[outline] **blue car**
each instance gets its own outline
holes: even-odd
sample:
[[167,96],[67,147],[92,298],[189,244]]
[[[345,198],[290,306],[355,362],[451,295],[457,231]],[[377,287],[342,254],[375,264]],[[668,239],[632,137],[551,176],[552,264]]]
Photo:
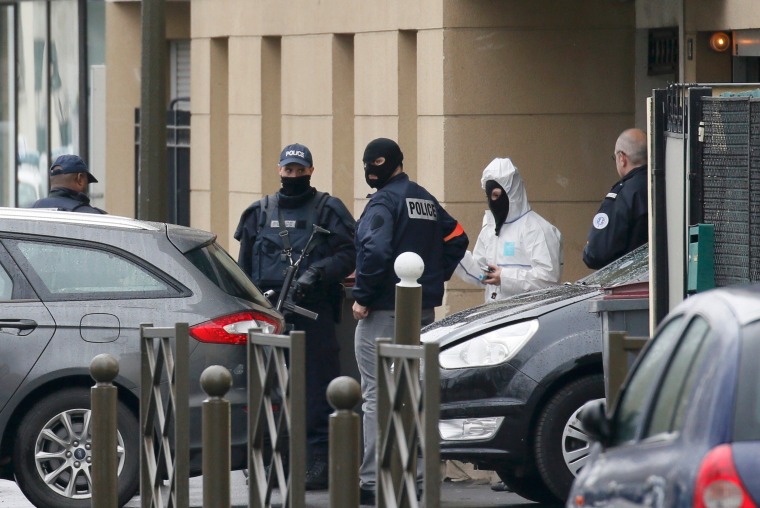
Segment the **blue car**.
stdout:
[[588,461],[575,480],[566,507],[729,507],[746,508],[760,506],[760,284],[710,290],[689,298],[671,312],[642,353],[623,386],[619,398],[608,416],[603,400],[589,402],[581,409],[580,420],[594,441]]

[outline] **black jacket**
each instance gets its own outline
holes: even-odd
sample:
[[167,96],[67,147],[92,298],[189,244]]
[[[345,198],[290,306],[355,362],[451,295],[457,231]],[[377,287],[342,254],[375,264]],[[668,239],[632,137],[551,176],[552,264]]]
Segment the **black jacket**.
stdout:
[[399,280],[395,275],[394,264],[396,257],[407,251],[415,252],[421,257],[425,265],[423,275],[419,281],[422,286],[422,308],[428,309],[441,305],[444,291],[444,282],[450,279],[458,263],[463,257],[469,242],[466,234],[456,219],[452,218],[431,194],[417,183],[410,181],[408,175],[402,172],[373,194],[357,224],[356,243],[357,257],[355,286],[352,294],[358,303],[376,310],[391,310],[395,308],[395,286]]
[[49,208],[56,209],[60,211],[71,211],[96,214],[107,214],[105,211],[90,205],[90,199],[86,194],[77,192],[66,188],[56,187],[51,190],[48,197],[37,200],[32,206],[32,208]]
[[630,172],[613,186],[603,201],[594,219],[588,235],[588,241],[583,252],[583,261],[589,268],[598,269],[623,256],[648,241],[648,223],[647,166],[640,166]]

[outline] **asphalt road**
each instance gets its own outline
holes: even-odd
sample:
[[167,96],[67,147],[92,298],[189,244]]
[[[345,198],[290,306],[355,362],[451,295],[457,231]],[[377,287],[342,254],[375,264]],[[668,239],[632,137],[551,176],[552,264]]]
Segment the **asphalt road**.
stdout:
[[[455,482],[447,481],[442,484],[441,495],[441,508],[497,508],[501,507],[526,508],[559,508],[559,505],[543,505],[527,501],[513,493],[495,492],[490,489],[490,485],[472,481],[463,481]],[[7,481],[0,481],[0,508],[34,508],[32,504],[26,500],[14,482]],[[236,471],[231,474],[231,500],[233,508],[247,506],[247,487],[242,472]],[[326,490],[316,492],[307,492],[306,501],[307,508],[329,508],[329,498]],[[191,508],[202,507],[202,477],[190,478],[190,504]],[[125,506],[129,508],[139,508],[140,504],[138,496]]]

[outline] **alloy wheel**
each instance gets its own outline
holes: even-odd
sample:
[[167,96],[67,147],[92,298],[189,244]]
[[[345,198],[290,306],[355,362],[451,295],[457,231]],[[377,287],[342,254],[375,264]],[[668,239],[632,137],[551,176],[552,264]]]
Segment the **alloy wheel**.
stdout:
[[[74,499],[83,499],[90,498],[92,494],[91,462],[92,458],[91,413],[90,409],[71,409],[58,414],[48,421],[38,435],[35,446],[35,465],[42,481],[53,491],[63,496]],[[117,432],[118,444],[117,448],[118,466],[118,473],[121,473],[125,458],[125,447],[121,433]]]

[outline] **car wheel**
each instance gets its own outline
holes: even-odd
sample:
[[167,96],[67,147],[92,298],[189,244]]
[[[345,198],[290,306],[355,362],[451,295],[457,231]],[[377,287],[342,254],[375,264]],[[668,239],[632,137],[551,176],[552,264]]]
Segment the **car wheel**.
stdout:
[[[40,400],[26,413],[19,425],[14,448],[14,467],[16,480],[24,494],[35,506],[50,508],[89,508],[91,504],[92,487],[91,464],[90,390],[85,388],[72,388],[59,391]],[[139,484],[139,424],[133,412],[122,402],[117,403],[118,434],[118,442],[119,506],[127,503],[137,492]]]
[[553,494],[549,491],[544,483],[538,474],[534,472],[524,476],[517,477],[511,471],[505,470],[497,470],[496,473],[505,485],[513,492],[523,498],[540,503],[553,503],[557,501]]
[[582,427],[577,417],[582,406],[590,400],[604,397],[604,383],[602,375],[594,375],[581,378],[571,382],[557,391],[543,408],[536,426],[534,445],[536,464],[543,481],[556,498],[563,500],[567,498],[574,478],[587,461],[590,450],[591,440]]

